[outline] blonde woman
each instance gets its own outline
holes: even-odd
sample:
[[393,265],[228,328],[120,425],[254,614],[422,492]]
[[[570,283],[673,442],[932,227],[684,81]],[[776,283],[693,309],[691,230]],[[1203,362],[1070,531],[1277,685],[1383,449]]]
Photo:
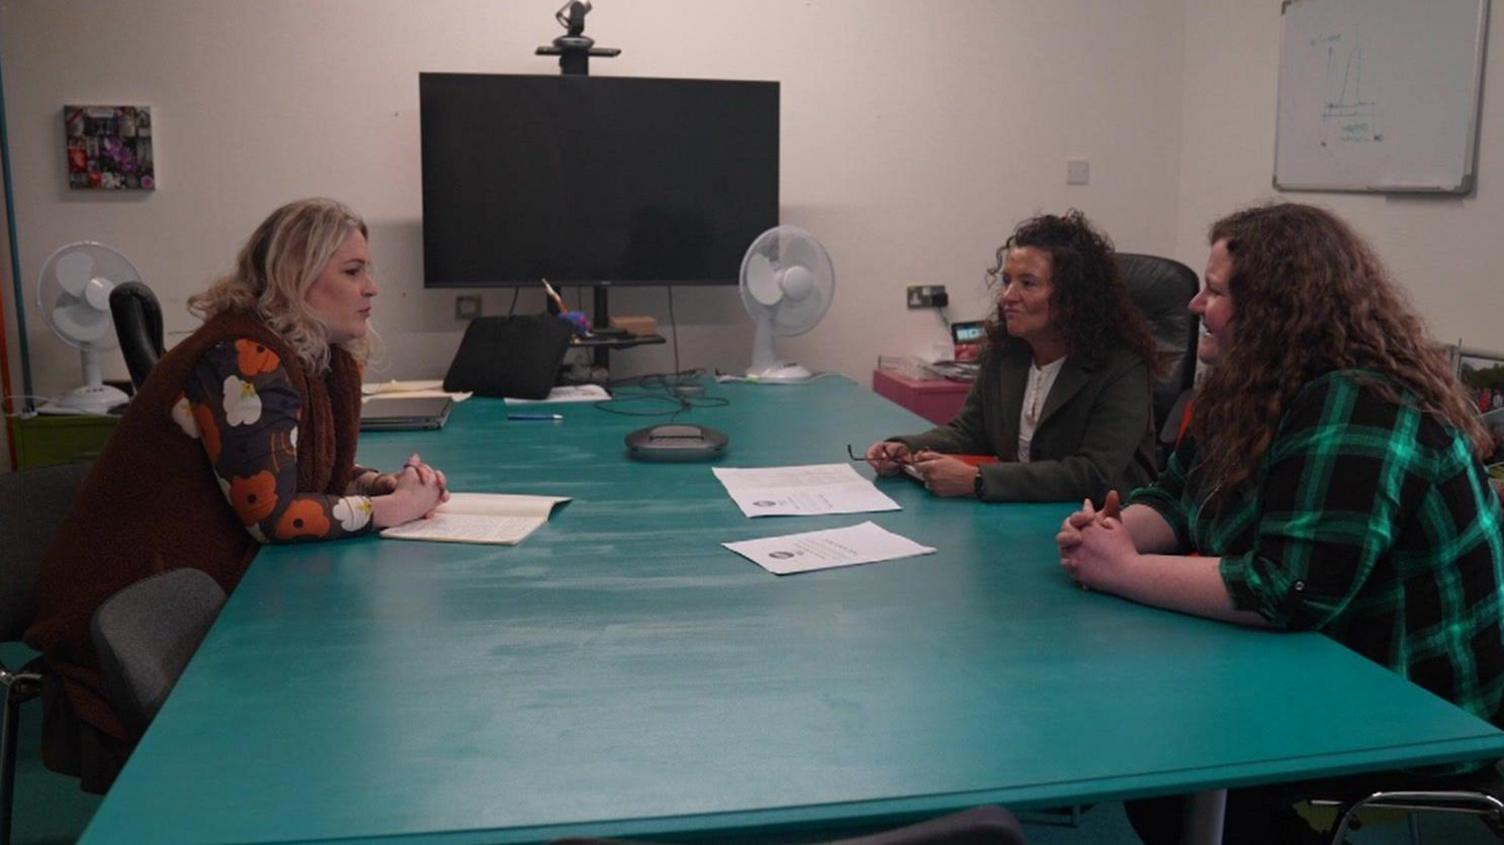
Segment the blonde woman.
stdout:
[[261,544],[336,539],[426,516],[446,497],[444,476],[414,456],[398,474],[386,475],[354,465],[359,420],[361,370],[370,338],[368,323],[376,291],[364,222],[343,204],[312,198],[280,207],[257,228],[241,251],[234,272],[188,302],[205,323],[161,359],[135,397],[86,481],[41,565],[35,591],[36,618],[24,639],[43,655],[58,683],[47,696],[44,760],[52,769],[82,776],[84,789],[104,791],[136,741],[109,705],[88,628],[95,609],[118,590],[160,571],[187,566],[202,569],[231,592]]

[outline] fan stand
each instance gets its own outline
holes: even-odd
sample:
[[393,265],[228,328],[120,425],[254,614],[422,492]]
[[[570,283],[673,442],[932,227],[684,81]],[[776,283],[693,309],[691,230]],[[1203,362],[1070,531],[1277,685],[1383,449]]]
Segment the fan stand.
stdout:
[[782,362],[777,359],[774,347],[771,315],[764,311],[756,316],[752,361],[746,373],[747,380],[762,383],[799,383],[812,379],[812,372],[795,362]]
[[98,354],[93,350],[82,350],[81,354],[86,384],[71,390],[52,399],[38,407],[38,413],[56,415],[107,415],[110,409],[127,402],[129,398],[123,391],[103,383],[99,366]]

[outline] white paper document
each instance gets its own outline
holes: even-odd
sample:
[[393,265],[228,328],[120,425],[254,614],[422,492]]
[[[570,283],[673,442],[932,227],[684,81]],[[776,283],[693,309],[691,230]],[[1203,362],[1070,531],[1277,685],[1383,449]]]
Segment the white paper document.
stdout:
[[791,515],[820,515],[901,510],[898,503],[877,489],[873,483],[861,475],[849,464],[821,464],[763,468],[711,468],[735,502],[748,517]]
[[506,402],[510,406],[549,403],[584,402],[604,401],[612,397],[603,386],[593,384],[561,385],[553,387],[547,397],[542,399],[527,399],[507,398]]
[[722,544],[727,548],[751,560],[774,574],[782,575],[931,554],[937,550],[919,544],[867,521],[854,526]]

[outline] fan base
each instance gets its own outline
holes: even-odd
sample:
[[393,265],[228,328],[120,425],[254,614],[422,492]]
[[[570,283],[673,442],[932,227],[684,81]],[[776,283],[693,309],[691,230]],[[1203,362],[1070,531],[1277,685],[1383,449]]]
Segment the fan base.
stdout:
[[129,401],[129,397],[122,390],[106,385],[90,385],[76,388],[58,396],[38,407],[38,413],[53,415],[77,415],[81,414],[100,415],[106,414],[113,408]]
[[775,364],[762,370],[751,369],[747,370],[747,380],[764,383],[797,383],[807,381],[812,378],[812,372],[797,363],[788,362]]

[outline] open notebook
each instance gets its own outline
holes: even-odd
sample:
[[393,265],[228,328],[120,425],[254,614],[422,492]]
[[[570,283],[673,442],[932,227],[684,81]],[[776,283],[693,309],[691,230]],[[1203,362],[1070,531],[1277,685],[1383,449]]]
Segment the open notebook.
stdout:
[[382,530],[379,534],[384,538],[446,542],[515,545],[546,523],[556,505],[570,501],[569,497],[471,493],[451,493],[450,499],[438,507],[431,518],[417,520]]

